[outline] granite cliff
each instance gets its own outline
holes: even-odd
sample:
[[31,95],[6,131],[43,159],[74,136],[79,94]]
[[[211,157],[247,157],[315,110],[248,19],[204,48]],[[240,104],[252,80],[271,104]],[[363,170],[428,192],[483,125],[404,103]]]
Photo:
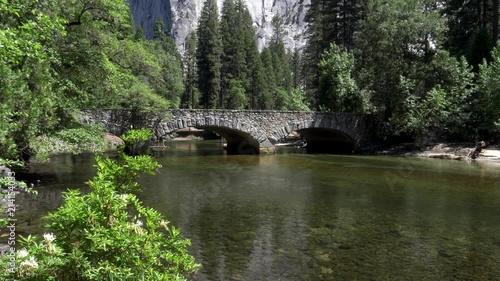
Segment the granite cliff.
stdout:
[[[136,26],[141,25],[147,37],[152,37],[154,25],[158,18],[162,19],[174,38],[178,47],[182,51],[184,42],[189,33],[196,28],[203,4],[204,0],[129,0],[132,13]],[[304,18],[309,4],[312,0],[245,0],[253,20],[256,33],[257,42],[260,49],[268,45],[272,34],[272,25],[271,21],[275,14],[280,14],[284,19],[286,33],[285,42],[288,48],[302,48],[305,43],[305,37],[304,33],[306,25]],[[223,4],[223,0],[217,0],[220,10]]]

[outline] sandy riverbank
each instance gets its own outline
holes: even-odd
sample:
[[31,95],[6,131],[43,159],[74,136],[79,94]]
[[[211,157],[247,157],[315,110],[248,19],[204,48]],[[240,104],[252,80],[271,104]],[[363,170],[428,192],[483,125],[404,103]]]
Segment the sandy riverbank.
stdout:
[[476,144],[468,143],[437,143],[433,144],[422,145],[410,144],[404,144],[393,146],[389,148],[379,150],[375,155],[388,155],[412,157],[435,158],[439,159],[462,160],[468,161],[472,160],[479,161],[491,161],[500,162],[500,145],[492,145],[482,148],[478,154],[474,155],[476,148]]

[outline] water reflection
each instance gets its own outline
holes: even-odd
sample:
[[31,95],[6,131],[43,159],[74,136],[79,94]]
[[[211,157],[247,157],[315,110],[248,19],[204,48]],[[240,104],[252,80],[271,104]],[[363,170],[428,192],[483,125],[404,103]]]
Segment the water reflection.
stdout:
[[[158,176],[141,178],[144,189],[140,196],[148,205],[158,209],[174,224],[183,228],[183,233],[192,240],[192,252],[203,267],[196,280],[495,280],[500,274],[500,248],[498,212],[500,207],[499,166],[449,161],[381,157],[286,154],[270,156],[227,156],[217,142],[178,142],[166,149],[155,153],[164,167]],[[75,163],[63,157],[47,167],[46,175],[52,175],[53,181],[39,190],[42,201],[55,202],[61,191],[69,186],[82,187],[74,182],[84,182],[95,172],[92,159],[83,157]]]

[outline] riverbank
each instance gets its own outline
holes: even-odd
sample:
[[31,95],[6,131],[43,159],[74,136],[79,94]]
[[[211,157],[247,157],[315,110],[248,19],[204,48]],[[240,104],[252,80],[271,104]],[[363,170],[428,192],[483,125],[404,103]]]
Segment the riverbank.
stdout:
[[500,145],[495,145],[483,146],[479,150],[477,144],[469,143],[436,143],[421,145],[410,143],[406,144],[402,144],[380,149],[374,155],[389,155],[394,156],[415,157],[430,158],[468,161],[472,160],[481,161],[491,161],[500,162]]

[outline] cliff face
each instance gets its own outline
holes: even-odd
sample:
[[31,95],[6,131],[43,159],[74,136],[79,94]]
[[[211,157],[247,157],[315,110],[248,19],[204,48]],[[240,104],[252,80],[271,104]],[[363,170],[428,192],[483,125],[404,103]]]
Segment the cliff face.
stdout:
[[167,29],[171,29],[172,25],[172,11],[170,3],[170,0],[129,0],[130,7],[133,19],[136,26],[142,26],[144,32],[147,38],[153,38],[153,29],[158,18],[162,19],[165,24]]
[[[183,50],[183,43],[190,32],[196,28],[203,4],[204,0],[129,0],[133,17],[136,25],[142,25],[146,36],[151,37],[153,33],[153,28],[155,23],[158,18],[162,18],[167,27],[171,29],[171,33],[181,51]],[[311,0],[245,0],[253,20],[256,33],[257,42],[260,49],[268,45],[272,34],[272,18],[277,14],[281,15],[284,19],[285,27],[287,34],[285,40],[287,47],[292,48],[302,48],[305,43],[304,33],[306,25],[304,18]],[[223,0],[217,0],[220,11],[223,4]]]

